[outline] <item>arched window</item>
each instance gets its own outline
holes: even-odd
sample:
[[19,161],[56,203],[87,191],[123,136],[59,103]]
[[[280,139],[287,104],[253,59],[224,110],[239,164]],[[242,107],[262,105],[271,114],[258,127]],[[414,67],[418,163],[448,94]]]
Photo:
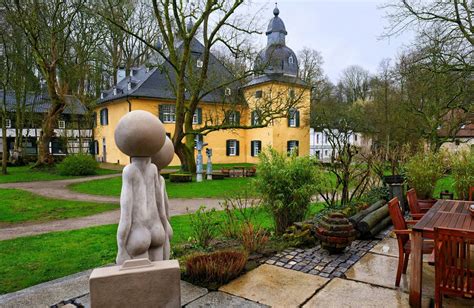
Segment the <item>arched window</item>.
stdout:
[[289,64],[293,64],[294,62],[294,60],[293,56],[290,56],[288,59]]

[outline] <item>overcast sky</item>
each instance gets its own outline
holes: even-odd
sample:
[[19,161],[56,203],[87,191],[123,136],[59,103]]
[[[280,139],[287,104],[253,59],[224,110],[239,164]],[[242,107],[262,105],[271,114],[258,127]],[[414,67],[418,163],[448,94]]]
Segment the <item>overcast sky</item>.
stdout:
[[[291,48],[296,52],[306,46],[321,52],[324,60],[324,71],[334,83],[338,80],[343,69],[350,65],[357,64],[375,73],[379,63],[383,58],[394,58],[403,46],[409,44],[414,36],[408,32],[389,40],[380,38],[388,21],[384,18],[385,11],[377,8],[387,0],[279,0],[278,5],[280,12],[280,16],[284,22],[288,33],[286,40],[287,46]],[[261,17],[266,20],[265,27],[272,16],[275,1],[254,1],[255,11],[264,5],[265,9]],[[261,34],[262,46],[266,40],[266,36]]]

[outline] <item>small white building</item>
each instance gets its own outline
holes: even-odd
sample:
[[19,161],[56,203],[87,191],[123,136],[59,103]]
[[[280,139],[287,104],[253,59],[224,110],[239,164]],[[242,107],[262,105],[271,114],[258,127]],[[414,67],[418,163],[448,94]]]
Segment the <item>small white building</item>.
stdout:
[[[333,148],[329,140],[330,136],[335,134],[330,134],[328,130],[324,130],[319,132],[312,128],[310,130],[310,155],[317,157],[320,161],[325,162],[330,161],[333,152],[338,150]],[[350,133],[349,137],[349,143],[358,147],[365,149],[370,149],[371,145],[371,139],[365,137],[360,133]]]

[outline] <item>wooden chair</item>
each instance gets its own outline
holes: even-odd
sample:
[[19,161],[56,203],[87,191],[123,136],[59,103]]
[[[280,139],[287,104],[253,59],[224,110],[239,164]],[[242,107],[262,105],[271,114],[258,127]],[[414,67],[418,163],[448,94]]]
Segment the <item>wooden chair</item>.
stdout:
[[[406,274],[408,264],[409,256],[411,252],[411,242],[409,238],[410,232],[412,231],[408,229],[407,224],[414,224],[418,221],[405,220],[401,211],[398,198],[396,197],[389,201],[388,209],[389,207],[389,213],[394,227],[394,231],[397,237],[399,252],[399,259],[396,277],[395,285],[398,287],[400,285],[401,273]],[[423,254],[430,254],[433,250],[433,242],[425,242],[424,240],[422,251]]]
[[469,201],[474,201],[474,186],[471,186],[469,189]]
[[457,296],[473,298],[474,294],[474,263],[471,259],[474,255],[471,251],[474,244],[474,231],[464,230],[459,230],[440,228],[435,228],[435,307],[442,307],[442,300],[443,294]]
[[408,190],[406,194],[408,203],[410,210],[410,214],[414,220],[418,220],[429,210],[427,209],[421,209],[419,205],[418,200],[415,189],[413,188],[409,190]]

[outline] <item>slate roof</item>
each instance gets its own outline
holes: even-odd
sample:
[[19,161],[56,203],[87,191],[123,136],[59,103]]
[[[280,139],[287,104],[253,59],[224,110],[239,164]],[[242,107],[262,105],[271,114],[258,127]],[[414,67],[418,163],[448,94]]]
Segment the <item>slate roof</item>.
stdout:
[[[41,94],[35,93],[28,93],[26,99],[26,107],[36,113],[47,113],[51,105],[49,97],[46,93]],[[87,111],[86,107],[75,97],[70,95],[66,95],[65,98],[66,102],[66,106],[62,114],[67,114],[84,115]],[[16,99],[14,91],[7,91],[6,96],[7,111],[11,112],[15,112],[16,108]],[[0,105],[3,104],[3,90],[0,90]]]
[[272,82],[277,81],[275,82],[289,83],[299,85],[305,87],[309,87],[311,86],[298,77],[279,74],[275,74],[271,75],[262,75],[255,78],[251,80],[251,81],[244,85],[244,87],[247,87],[256,85],[268,82]]
[[[115,86],[116,92],[114,96],[114,88],[103,91],[102,97],[98,100],[98,104],[100,104],[123,98],[141,98],[168,99],[172,100],[176,99],[174,90],[176,78],[174,70],[169,62],[165,62],[159,67],[148,69],[144,67],[136,68],[132,68],[131,74],[122,80]],[[220,103],[224,101],[229,101],[230,98],[225,97],[225,88],[230,88],[233,97],[235,97],[241,84],[235,80],[231,73],[216,57],[211,54],[209,59],[208,78],[202,92],[211,91],[203,97],[202,101],[214,103]],[[204,51],[204,47],[197,39],[193,39],[191,43],[191,53],[193,68],[199,73],[199,69],[196,65],[197,61],[201,56]],[[185,92],[186,99],[190,98],[189,92]],[[192,83],[192,76],[187,79],[188,83]],[[229,85],[221,86],[221,85],[229,83]]]

